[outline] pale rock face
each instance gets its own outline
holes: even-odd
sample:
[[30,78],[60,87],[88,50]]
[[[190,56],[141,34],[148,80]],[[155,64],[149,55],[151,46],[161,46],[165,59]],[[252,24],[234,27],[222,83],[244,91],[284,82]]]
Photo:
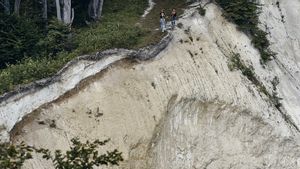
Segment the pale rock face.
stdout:
[[[183,29],[177,28],[172,32],[174,37],[166,49],[161,52],[155,59],[138,63],[132,63],[124,60],[125,56],[114,57],[116,63],[59,99],[39,109],[15,128],[13,138],[15,142],[24,141],[31,145],[53,149],[67,149],[71,138],[77,136],[83,140],[111,138],[111,142],[103,148],[108,150],[116,148],[122,152],[125,160],[120,167],[108,167],[112,168],[157,169],[232,168],[236,169],[245,168],[289,168],[296,169],[300,168],[300,133],[296,129],[300,128],[299,101],[299,79],[298,70],[300,30],[300,0],[285,0],[279,1],[280,10],[274,1],[263,1],[264,6],[261,16],[261,20],[268,28],[273,51],[278,53],[277,57],[264,68],[259,62],[260,58],[259,54],[251,44],[251,40],[244,34],[238,31],[235,26],[224,19],[219,8],[213,4],[206,5],[206,14],[203,18],[193,7],[189,8],[179,21],[183,24]],[[238,71],[229,71],[228,66],[228,60],[232,52],[240,54],[244,62],[248,65],[252,65],[256,74],[261,82],[271,91],[272,86],[270,81],[278,75],[280,83],[278,87],[280,95],[283,99],[283,109],[279,112],[265,95],[259,92],[257,88]],[[33,168],[46,169],[53,167],[48,163],[38,157],[25,163],[24,168]],[[96,72],[98,61],[90,62],[86,61],[82,68],[82,72]],[[11,118],[8,114],[3,113],[10,108],[3,105],[0,114],[4,121]],[[21,104],[29,110],[36,109],[31,107],[30,101],[19,99]],[[70,68],[65,75],[67,81],[68,73],[73,77],[75,70]],[[76,84],[84,76],[77,72]],[[55,120],[56,128],[48,127],[52,120]],[[15,118],[24,116],[15,114],[10,123],[16,122]],[[44,121],[47,125],[39,125],[38,121]],[[283,23],[281,17],[282,13],[285,17]]]
[[151,165],[148,166],[153,169],[162,168],[174,169],[185,168],[199,168],[213,169],[232,168],[236,169],[245,168],[299,168],[300,146],[296,146],[297,144],[294,139],[279,137],[273,133],[276,129],[266,123],[258,116],[253,116],[252,113],[226,104],[211,102],[201,102],[195,99],[182,99],[176,104],[171,106],[170,109],[161,122],[157,135],[151,143],[155,146],[151,148],[148,157],[152,160],[147,160]]
[[277,53],[276,59],[270,63],[269,71],[273,71],[275,75],[279,77],[280,82],[278,87],[280,95],[283,99],[282,102],[286,111],[297,126],[300,126],[300,106],[299,102],[300,98],[300,71],[299,67],[300,53],[300,1],[298,0],[280,0],[278,5],[275,5],[277,1],[273,0],[266,0],[261,3],[266,5],[263,6],[263,12],[261,15],[261,22],[267,26],[267,30],[270,34],[269,38],[272,44],[272,50]]
[[[0,102],[0,141],[9,141],[9,132],[17,122],[21,121],[24,116],[43,105],[57,99],[66,92],[76,87],[77,84],[83,79],[96,74],[100,70],[104,69],[111,64],[124,58],[124,54],[122,55],[112,55],[109,57],[104,58],[97,62],[91,61],[80,61],[75,64],[71,63],[65,67],[62,71],[61,75],[61,79],[54,83],[50,82],[46,87],[40,89],[39,87],[25,91],[26,92],[17,93],[7,99]],[[56,80],[56,77],[52,78]],[[85,69],[88,67],[90,69]]]

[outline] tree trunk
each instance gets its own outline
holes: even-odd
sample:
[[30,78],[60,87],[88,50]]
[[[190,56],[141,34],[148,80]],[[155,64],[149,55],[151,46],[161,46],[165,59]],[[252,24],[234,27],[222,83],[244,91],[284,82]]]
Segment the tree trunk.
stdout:
[[91,19],[95,21],[100,20],[101,15],[102,11],[103,4],[104,0],[90,0],[90,2],[88,8],[88,14]]
[[19,16],[20,6],[21,0],[15,0],[14,9],[14,11],[15,15]]
[[74,17],[74,10],[71,5],[71,0],[56,0],[57,17],[57,19],[61,21],[65,24],[67,25],[71,25],[73,21]]
[[97,12],[98,10],[97,16],[97,20],[100,20],[100,18],[102,14],[103,4],[104,0],[99,0],[98,4],[98,8]]
[[42,18],[43,18],[45,22],[46,20],[47,22],[48,18],[47,12],[48,14],[47,5],[47,0],[42,0],[43,5],[43,9]]
[[55,3],[56,1],[56,7],[57,15],[57,19],[60,21],[62,21],[61,13],[60,0],[56,0]]
[[96,12],[95,8],[96,10],[96,4],[97,0],[90,0],[88,7],[88,13],[89,17],[93,20],[95,20]]
[[71,22],[72,15],[71,0],[62,0],[63,5],[62,6],[62,19],[65,24],[70,24]]
[[10,15],[10,4],[9,0],[4,0],[4,8],[5,14]]

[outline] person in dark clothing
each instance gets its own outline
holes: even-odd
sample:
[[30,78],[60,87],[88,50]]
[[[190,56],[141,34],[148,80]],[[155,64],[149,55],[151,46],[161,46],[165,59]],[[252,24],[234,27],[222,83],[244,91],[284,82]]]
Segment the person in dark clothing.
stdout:
[[177,14],[175,9],[172,9],[171,18],[171,22],[173,30],[175,27],[175,26],[176,22],[175,24],[177,18]]
[[165,15],[164,9],[162,9],[160,13],[160,23],[161,31],[164,32],[166,28],[166,24]]

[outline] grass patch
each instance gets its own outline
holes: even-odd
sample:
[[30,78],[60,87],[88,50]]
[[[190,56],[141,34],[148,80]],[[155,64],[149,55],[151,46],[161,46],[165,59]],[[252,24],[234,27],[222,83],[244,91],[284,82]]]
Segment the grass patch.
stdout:
[[[184,13],[183,12],[187,4],[186,1],[180,0],[153,0],[156,4],[152,10],[146,17],[142,19],[139,23],[144,30],[147,35],[140,38],[138,44],[133,48],[137,48],[144,47],[150,44],[155,44],[160,41],[161,38],[167,34],[168,33],[161,33],[160,29],[159,31],[160,26],[159,21],[159,14],[162,8],[163,10],[164,8],[167,18],[166,16],[166,21],[170,21],[171,17],[170,19],[171,13],[173,8],[175,8],[177,12],[177,17]],[[179,26],[181,26],[180,24],[179,22]]]
[[78,48],[74,51],[79,55],[80,55],[97,51],[101,51],[106,49],[115,48],[132,48],[133,46],[138,44],[138,41],[141,36],[145,34],[144,30],[143,30],[139,27],[126,24],[126,23],[123,22],[118,24],[113,23],[109,23],[104,25],[96,25],[88,29],[82,30],[76,38],[76,40],[78,43]]

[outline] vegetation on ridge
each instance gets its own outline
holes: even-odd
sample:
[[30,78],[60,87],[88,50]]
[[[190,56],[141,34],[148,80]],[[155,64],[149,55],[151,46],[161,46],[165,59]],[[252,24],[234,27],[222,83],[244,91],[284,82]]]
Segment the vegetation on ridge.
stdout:
[[100,22],[90,23],[85,22],[86,17],[82,8],[84,7],[84,0],[74,1],[75,17],[72,28],[63,24],[54,18],[50,19],[50,16],[55,16],[52,1],[49,0],[49,7],[47,27],[39,14],[35,15],[33,14],[40,12],[40,8],[38,0],[34,1],[23,0],[21,5],[20,16],[12,14],[8,15],[4,13],[0,6],[0,70],[0,95],[7,92],[17,89],[19,86],[30,83],[34,81],[54,75],[59,70],[70,60],[80,55],[87,54],[112,48],[136,48],[146,46],[157,42],[165,35],[156,30],[159,26],[159,22],[157,16],[161,8],[165,8],[167,13],[173,7],[178,8],[183,7],[185,3],[180,0],[172,0],[156,1],[157,4],[151,12],[146,18],[141,18],[141,16],[148,5],[148,0],[112,0],[104,1],[103,10],[103,14]]
[[260,52],[261,58],[261,63],[264,64],[268,61],[270,61],[276,54],[270,50],[270,43],[267,37],[268,33],[259,28],[259,22],[260,4],[256,3],[255,1],[247,0],[216,0],[219,5],[223,8],[224,12],[224,17],[230,21],[234,22],[238,27],[240,30],[251,36],[252,40],[252,43],[256,49]]
[[[77,56],[107,49],[117,47],[131,48],[138,43],[138,39],[144,35],[142,28],[138,27],[136,24],[147,5],[147,0],[113,0],[108,1],[104,1],[103,15],[101,21],[83,26],[76,21],[72,28],[55,19],[50,19],[46,28],[40,22],[40,17],[29,18],[28,13],[36,12],[39,8],[33,10],[30,2],[25,1],[20,5],[30,9],[23,14],[22,11],[19,16],[13,15],[7,15],[1,12],[0,31],[1,44],[0,45],[0,63],[3,63],[0,67],[0,94],[13,90],[20,85],[27,84],[36,80],[51,76],[64,66],[70,60]],[[77,16],[80,17],[79,13]]]

